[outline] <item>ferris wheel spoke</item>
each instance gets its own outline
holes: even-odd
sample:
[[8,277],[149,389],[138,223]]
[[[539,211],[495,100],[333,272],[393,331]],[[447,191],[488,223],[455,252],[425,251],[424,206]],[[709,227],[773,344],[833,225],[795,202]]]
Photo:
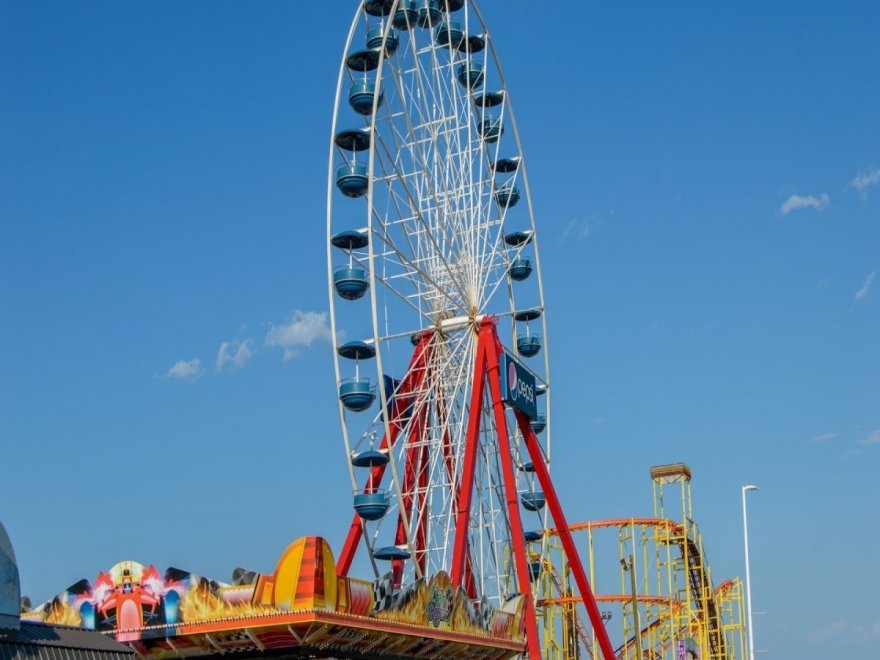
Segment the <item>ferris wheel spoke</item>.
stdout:
[[[396,258],[400,265],[407,268],[406,274],[402,277],[411,281],[418,280],[434,285],[436,290],[452,305],[460,309],[460,301],[453,298],[426,272],[415,262],[409,260],[401,251],[397,250],[395,244],[383,241],[385,245]],[[436,322],[432,310],[428,311],[422,310],[413,304],[410,299],[412,295],[421,296],[418,291],[414,294],[407,294],[397,289],[393,283],[395,279],[402,276],[386,277],[379,275],[373,275],[391,292],[411,306],[424,318],[430,323]]]
[[[384,227],[388,226],[393,227],[401,223],[403,227],[403,233],[407,240],[407,251],[412,252],[415,246],[412,242],[413,234],[418,238],[423,234],[431,236],[431,226],[424,218],[414,197],[405,182],[402,186],[406,193],[403,198],[405,202],[409,202],[409,206],[414,215],[410,216],[403,214],[397,200],[399,199],[398,195],[391,193],[390,198],[394,200],[398,216],[402,218],[391,223],[379,223]],[[380,236],[385,244],[408,266],[415,268],[415,264],[403,256],[404,250],[400,249],[388,234]],[[434,242],[435,254],[444,266],[451,281],[455,284],[454,274],[448,260]],[[445,292],[443,288],[422,270],[422,278],[427,278],[436,289]],[[417,230],[410,227],[411,221],[420,226],[422,230]],[[462,299],[465,300],[465,292],[458,286],[458,292]],[[381,165],[384,171],[386,164],[384,160],[380,159]],[[379,140],[386,152],[387,148],[383,141]],[[374,211],[374,215],[379,216],[378,211]],[[397,181],[406,181],[398,177]],[[456,303],[451,298],[450,303]],[[385,176],[389,176],[386,169]],[[413,282],[418,282],[417,277]]]
[[[438,187],[434,182],[435,176],[425,178],[428,188],[426,197],[433,199],[435,203],[448,201],[445,196],[442,197],[437,193]],[[424,151],[424,147],[416,151],[419,156],[419,162],[424,172],[431,172],[432,170],[429,165],[427,156]],[[419,113],[419,117],[424,123],[424,125],[433,123],[425,120],[429,109],[418,105]],[[413,125],[412,119],[406,114],[409,132],[415,131],[418,127]],[[404,94],[402,85],[399,77],[395,77],[395,82],[398,88],[398,93]],[[420,84],[419,90],[421,98],[426,98],[425,103],[427,103],[427,96],[424,92],[425,86]],[[459,234],[454,227],[451,236],[453,242]],[[430,141],[431,143],[436,142],[437,134],[435,132]],[[415,142],[421,147],[423,147],[424,142]],[[417,79],[422,83],[422,77],[420,74]],[[437,149],[434,150],[435,158],[437,155]],[[452,161],[447,158],[446,161],[448,163]],[[457,134],[458,130],[452,133]]]

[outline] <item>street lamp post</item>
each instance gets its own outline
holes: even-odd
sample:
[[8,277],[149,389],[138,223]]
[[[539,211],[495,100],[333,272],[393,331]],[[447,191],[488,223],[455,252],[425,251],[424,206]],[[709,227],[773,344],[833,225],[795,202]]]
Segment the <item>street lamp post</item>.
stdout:
[[758,486],[749,484],[742,487],[742,502],[743,514],[744,536],[745,560],[746,582],[746,601],[747,619],[749,660],[755,660],[754,650],[753,629],[751,599],[749,557],[748,526],[747,519],[746,496],[747,492],[754,491],[758,491]]
[[638,606],[637,589],[635,571],[634,555],[630,554],[628,558],[621,559],[621,564],[624,571],[630,573],[631,589],[631,597],[634,616],[635,636],[637,655],[638,660],[642,660],[643,656],[640,621]]

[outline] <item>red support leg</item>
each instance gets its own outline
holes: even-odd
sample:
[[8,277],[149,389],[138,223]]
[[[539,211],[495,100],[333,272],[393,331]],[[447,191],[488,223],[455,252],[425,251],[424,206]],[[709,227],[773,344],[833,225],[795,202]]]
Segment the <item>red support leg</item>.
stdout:
[[[442,446],[447,472],[452,490],[453,506],[456,506],[457,500],[457,492],[456,488],[453,447],[448,428],[445,429],[443,438]],[[465,554],[465,564],[462,585],[469,599],[475,602],[478,598],[472,564],[472,557],[466,545]],[[442,399],[438,399],[437,404],[437,415],[441,425],[445,425],[447,412],[445,404]]]
[[[416,501],[418,524],[416,537],[417,545],[416,561],[420,571],[424,576],[427,562],[427,531],[429,515],[427,509],[428,502],[427,491],[429,479],[429,455],[427,443],[422,442],[419,453],[418,472],[418,489]],[[427,420],[422,420],[423,430]]]
[[[428,362],[430,335],[426,334],[421,336],[410,362],[409,368],[398,389],[398,400],[405,400],[410,393],[418,391],[424,381]],[[359,516],[355,513],[350,524],[349,530],[337,563],[337,574],[343,577],[347,576],[363,533],[363,524]],[[402,429],[400,423],[389,423],[390,434],[384,435],[380,445],[380,450],[390,450],[394,445],[399,434]],[[372,469],[365,485],[365,490],[370,489],[373,493],[379,487],[385,472],[386,466],[377,466]],[[395,416],[407,406],[396,403],[394,409]]]
[[[421,499],[418,495],[417,485],[420,466],[421,447],[415,443],[422,440],[426,416],[426,405],[420,403],[414,412],[407,444],[402,488],[403,509],[398,512],[398,518],[395,536],[395,545],[402,545],[407,543],[407,532],[406,521],[414,524],[416,528],[416,546],[414,559],[423,571],[424,567],[424,539],[419,536],[424,537],[420,512]],[[403,560],[395,558],[392,562],[392,571],[395,587],[400,587],[403,569]],[[412,516],[414,505],[416,513],[415,517]]]
[[575,544],[550,477],[541,448],[525,414],[516,411],[517,424],[523,437],[537,476],[542,488],[571,569],[598,641],[604,660],[615,660],[615,656],[590,585],[577,551]]
[[500,380],[499,350],[497,346],[486,350],[487,372],[495,417],[505,494],[509,515],[511,541],[520,591],[524,600],[524,615],[529,658],[533,660],[541,660],[541,646],[537,625],[524,537],[524,532],[521,518],[512,456],[510,450],[510,445],[505,408],[502,399]]
[[463,463],[458,496],[456,500],[456,528],[450,572],[451,581],[455,585],[463,585],[462,576],[466,566],[465,558],[468,553],[468,534],[470,511],[477,454],[485,379],[486,353],[483,328],[481,328],[477,344],[468,417]]

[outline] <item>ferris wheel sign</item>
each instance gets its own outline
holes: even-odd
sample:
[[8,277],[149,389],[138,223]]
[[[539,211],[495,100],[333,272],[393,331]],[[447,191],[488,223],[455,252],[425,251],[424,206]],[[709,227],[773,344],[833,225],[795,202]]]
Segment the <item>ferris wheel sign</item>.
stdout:
[[501,374],[502,382],[502,398],[508,404],[522,412],[530,419],[536,419],[538,415],[536,399],[536,380],[534,374],[506,352],[503,354]]

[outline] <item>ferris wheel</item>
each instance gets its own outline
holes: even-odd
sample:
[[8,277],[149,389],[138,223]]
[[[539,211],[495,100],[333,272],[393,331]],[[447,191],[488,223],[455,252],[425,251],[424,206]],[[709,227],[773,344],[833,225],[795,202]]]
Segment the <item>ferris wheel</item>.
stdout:
[[545,560],[546,484],[550,450],[550,389],[546,318],[536,229],[524,157],[506,83],[490,34],[474,3],[463,0],[363,0],[350,27],[339,72],[328,163],[327,238],[330,310],[342,434],[353,493],[354,514],[337,569],[345,576],[357,552],[364,552],[377,576],[390,571],[396,588],[446,570],[472,599],[487,599],[497,607],[516,594],[532,593]]

